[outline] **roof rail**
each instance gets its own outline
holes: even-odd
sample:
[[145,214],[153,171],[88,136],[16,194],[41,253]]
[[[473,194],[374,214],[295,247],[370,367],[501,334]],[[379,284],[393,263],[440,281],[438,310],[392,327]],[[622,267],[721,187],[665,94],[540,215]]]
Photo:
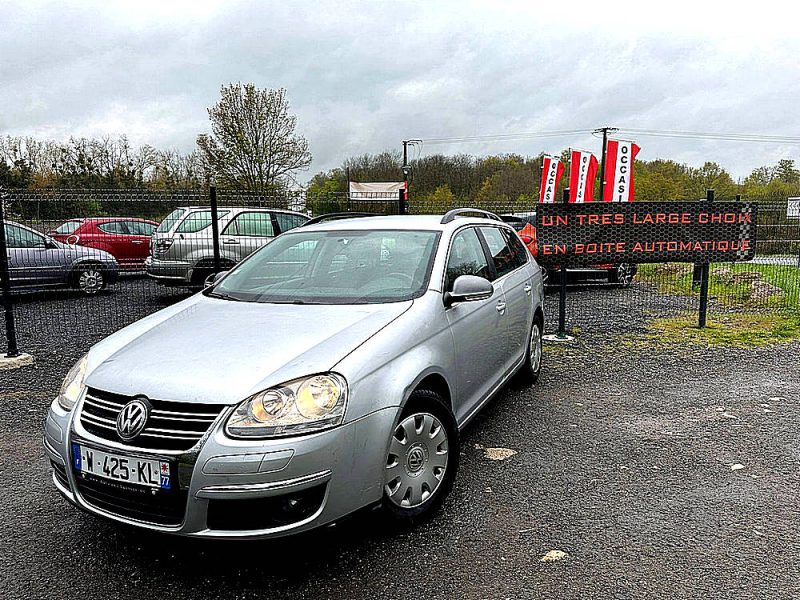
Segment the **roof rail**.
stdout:
[[474,208],[458,208],[448,211],[442,218],[439,224],[446,224],[452,222],[459,215],[471,213],[479,213],[486,218],[503,222],[502,219],[494,213],[480,209]]
[[353,218],[380,216],[374,213],[358,212],[341,212],[337,213],[329,213],[320,215],[310,219],[301,226],[306,226],[328,221]]

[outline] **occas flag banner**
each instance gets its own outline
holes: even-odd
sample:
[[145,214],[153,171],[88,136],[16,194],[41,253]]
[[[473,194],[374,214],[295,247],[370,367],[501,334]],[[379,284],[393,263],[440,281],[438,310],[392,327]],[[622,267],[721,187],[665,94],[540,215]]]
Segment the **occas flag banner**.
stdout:
[[570,175],[570,192],[569,203],[579,203],[592,202],[594,190],[594,182],[598,167],[598,162],[595,156],[590,152],[573,150],[571,154]]
[[558,185],[564,171],[564,165],[557,157],[546,155],[543,158],[542,174],[540,188],[540,192],[539,203],[553,203],[556,201]]
[[635,143],[628,141],[609,140],[607,144],[604,179],[605,183],[603,197],[604,202],[630,202],[634,200],[633,162],[640,149]]

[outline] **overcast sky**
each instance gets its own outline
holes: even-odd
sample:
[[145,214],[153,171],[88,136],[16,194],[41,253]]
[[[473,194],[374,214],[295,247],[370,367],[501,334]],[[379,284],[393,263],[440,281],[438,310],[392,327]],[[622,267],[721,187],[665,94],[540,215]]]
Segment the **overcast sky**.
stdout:
[[[665,2],[652,12],[647,2],[552,2],[544,9],[536,2],[289,2],[215,2],[165,0],[126,2],[25,2],[0,4],[0,134],[60,138],[127,134],[134,143],[191,150],[197,133],[209,130],[206,109],[218,99],[220,85],[232,81],[252,82],[261,87],[286,87],[300,130],[309,140],[314,161],[306,176],[339,165],[346,156],[400,148],[402,139],[485,135],[612,126],[649,129],[800,136],[800,40],[797,11],[787,3],[737,3]],[[695,165],[714,159],[738,177],[785,157],[800,161],[800,146],[638,137],[642,159],[669,158]],[[600,142],[587,133],[570,137],[422,146],[421,153],[557,152],[569,146],[600,152]]]

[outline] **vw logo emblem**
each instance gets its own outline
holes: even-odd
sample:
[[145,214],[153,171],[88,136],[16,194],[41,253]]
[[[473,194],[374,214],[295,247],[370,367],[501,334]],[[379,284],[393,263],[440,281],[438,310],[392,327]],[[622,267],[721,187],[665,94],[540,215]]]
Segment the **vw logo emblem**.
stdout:
[[408,468],[412,473],[416,473],[423,467],[425,460],[425,456],[423,450],[419,447],[415,447],[410,450],[407,458],[407,462]]
[[122,440],[129,441],[138,436],[144,428],[147,422],[151,408],[149,402],[143,398],[136,398],[125,405],[118,415],[116,422],[117,433]]

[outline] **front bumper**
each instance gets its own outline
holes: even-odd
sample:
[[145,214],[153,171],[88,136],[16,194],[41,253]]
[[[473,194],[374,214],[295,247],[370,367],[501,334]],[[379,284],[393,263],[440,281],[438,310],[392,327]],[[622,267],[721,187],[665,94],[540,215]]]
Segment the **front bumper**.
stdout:
[[[392,408],[377,411],[357,420],[327,431],[303,436],[257,441],[229,439],[221,428],[232,407],[223,411],[205,437],[190,451],[182,453],[144,451],[98,438],[88,433],[74,416],[80,414],[81,402],[68,414],[54,400],[45,423],[44,445],[53,470],[53,481],[59,492],[75,505],[93,514],[148,529],[189,536],[229,538],[271,538],[299,532],[330,523],[362,507],[379,501],[382,495],[386,447],[397,412]],[[144,514],[132,517],[95,500],[72,466],[72,443],[79,443],[109,452],[171,461],[176,467],[176,493],[180,513],[175,524],[160,523]],[[286,512],[299,500],[302,510],[295,516]]]
[[148,276],[160,282],[168,284],[187,284],[191,282],[192,270],[192,265],[188,262],[182,261],[162,260],[149,255],[145,261],[145,269]]

